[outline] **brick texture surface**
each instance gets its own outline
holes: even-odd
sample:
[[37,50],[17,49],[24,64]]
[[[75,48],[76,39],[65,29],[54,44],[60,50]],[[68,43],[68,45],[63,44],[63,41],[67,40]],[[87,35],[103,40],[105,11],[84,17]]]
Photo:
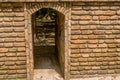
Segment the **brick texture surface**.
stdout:
[[120,14],[119,10],[120,6],[119,3],[78,3],[72,3],[72,10],[71,15],[72,13],[71,20],[71,26],[72,24],[71,31],[71,56],[70,54],[71,60],[70,65],[70,70],[71,78],[75,78],[88,76],[95,75],[106,75],[119,74],[120,72],[120,61],[119,57],[120,57],[119,53],[120,46],[119,48],[120,40],[120,36],[119,38],[120,30],[120,25],[119,18]]
[[24,19],[24,10],[23,6],[24,7],[22,3],[14,3],[16,4],[8,3],[3,3],[1,4],[0,5],[0,80],[4,80],[5,79],[9,80],[10,79],[14,79],[18,78],[21,79],[21,80],[26,78],[26,61],[25,44],[25,35],[24,28],[25,24]]
[[[67,20],[66,23],[65,22],[66,25],[67,21],[71,21],[70,26],[70,33],[65,34],[65,37],[70,36],[70,46],[69,44],[70,55],[64,58],[66,59],[70,57],[70,62],[68,63],[64,63],[70,65],[64,69],[69,68],[71,68],[69,70],[70,78],[83,78],[80,80],[83,80],[85,76],[86,77],[97,76],[101,76],[110,75],[108,76],[120,74],[120,24],[120,20],[119,22],[120,16],[120,3],[116,2],[108,2],[110,3],[104,2],[77,2],[72,2],[71,5],[71,15],[70,15],[65,18],[71,17],[71,20]],[[32,49],[32,45],[28,45],[31,46],[29,50],[25,49],[28,48],[25,38],[27,36],[28,40],[31,34],[31,32],[27,31],[27,29],[25,25],[26,24],[25,15],[25,10],[27,11],[26,9],[29,9],[29,5],[28,8],[25,7],[24,4],[28,5],[30,3],[0,3],[0,80],[9,80],[15,79],[26,80],[27,78],[27,68],[29,68],[29,66],[27,66],[27,58],[26,54]],[[36,8],[30,8],[32,14],[32,9],[33,9],[33,13],[39,6],[44,6],[44,4],[40,5],[35,7]],[[55,6],[57,7],[52,7],[54,8],[59,7],[55,10],[60,10],[65,7],[60,8],[60,6]],[[109,78],[103,79],[105,78],[99,78],[102,80],[109,80]],[[25,30],[29,35],[24,36],[26,35]],[[115,80],[119,80],[119,78],[114,78]],[[66,12],[67,10],[62,9]],[[65,17],[67,15],[67,11],[66,13]],[[30,56],[30,60],[31,58],[33,56]],[[8,0],[3,0],[6,1],[10,1]],[[29,21],[29,25],[31,25]],[[65,28],[67,28],[68,24]],[[96,79],[94,80],[98,80],[100,79]],[[32,62],[29,63],[32,64]],[[17,0],[12,0],[15,1]]]

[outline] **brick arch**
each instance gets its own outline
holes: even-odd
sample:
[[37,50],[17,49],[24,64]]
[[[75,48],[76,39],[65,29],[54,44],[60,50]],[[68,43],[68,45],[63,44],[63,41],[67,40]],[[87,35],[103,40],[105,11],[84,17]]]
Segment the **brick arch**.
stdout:
[[29,14],[32,14],[39,10],[43,8],[50,8],[55,10],[63,14],[64,15],[66,15],[69,11],[68,7],[66,7],[70,5],[67,3],[38,3],[34,5],[31,5],[31,8],[30,5],[28,10],[27,10]]
[[71,16],[70,9],[70,4],[68,3],[29,3],[29,5],[24,5],[26,6],[25,11],[25,17],[26,21],[25,30],[26,37],[25,35],[26,41],[26,46],[27,62],[27,80],[33,80],[33,50],[32,46],[33,48],[32,43],[32,21],[31,23],[32,19],[32,14],[33,14],[39,10],[43,8],[50,8],[56,10],[56,11],[61,13],[65,16],[65,20],[64,27],[65,34],[64,37],[65,35],[65,40],[64,44],[65,42],[64,51],[65,49],[64,54],[65,64],[64,69],[65,67],[64,72],[64,78],[65,80],[69,80],[70,76],[69,75],[71,74],[68,74],[70,69],[68,64],[69,64],[70,59],[69,58],[70,50],[69,46],[70,42],[69,43],[70,39],[70,14]]

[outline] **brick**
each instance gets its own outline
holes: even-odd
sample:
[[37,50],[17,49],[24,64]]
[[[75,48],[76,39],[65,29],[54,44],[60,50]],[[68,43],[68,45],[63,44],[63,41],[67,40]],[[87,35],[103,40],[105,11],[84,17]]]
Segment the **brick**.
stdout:
[[93,33],[96,35],[103,35],[105,31],[101,30],[95,30]]
[[89,35],[88,38],[91,39],[96,39],[98,37],[95,35]]
[[110,18],[110,16],[100,16],[99,19],[102,20],[109,20]]
[[13,47],[13,43],[4,43],[4,47],[8,48],[9,47]]
[[81,31],[82,33],[80,34],[84,35],[84,34],[88,35],[93,33],[93,31],[89,30],[85,30]]
[[82,57],[89,57],[89,54],[82,54]]
[[[89,12],[84,10],[78,11],[74,11],[73,9],[72,14],[75,15],[82,15],[89,14]],[[77,6],[77,8],[78,8],[78,7]]]
[[7,42],[14,42],[16,40],[13,38],[5,38],[4,41]]
[[79,48],[82,49],[87,48],[87,45],[85,44],[81,45],[79,45]]
[[21,61],[25,61],[26,59],[26,57],[17,57],[17,59]]
[[105,44],[98,44],[98,47],[103,48],[105,48],[109,45]]
[[13,17],[9,17],[8,19],[8,17],[4,17],[3,19],[5,22],[9,22],[13,21]]
[[16,61],[17,59],[17,57],[7,57],[6,60],[9,61]]
[[115,73],[115,70],[108,70],[108,74],[112,74]]
[[[25,65],[26,63],[26,61],[16,61],[16,64],[19,65]],[[19,58],[19,60],[20,60],[20,59]]]
[[18,76],[15,74],[11,74],[7,76],[8,79],[12,78],[10,79],[14,79]]
[[13,26],[16,27],[24,27],[25,25],[25,23],[23,22],[15,22]]
[[19,56],[24,57],[26,56],[26,53],[22,52],[20,52],[15,55]]
[[91,70],[92,68],[88,66],[85,66],[85,70]]
[[105,11],[98,10],[100,11],[96,11],[95,10],[94,15],[115,15],[116,13],[116,11],[111,11],[110,10],[108,11],[109,10]]
[[117,63],[113,62],[109,62],[109,65],[115,65]]
[[98,21],[89,21],[89,24],[92,25],[97,25],[101,23]]
[[84,25],[88,25],[89,23],[89,21],[79,21],[79,23],[77,24]]
[[71,43],[76,44],[80,44],[87,43],[87,41],[85,40],[71,40]]
[[93,66],[92,69],[95,70],[100,69],[100,66]]
[[92,49],[80,49],[81,54],[83,52],[84,53],[88,53],[92,52]]
[[10,74],[16,74],[17,71],[15,70],[8,70],[7,73]]
[[9,54],[4,54],[8,57],[16,57],[16,53],[10,53],[9,51]]
[[80,66],[87,66],[88,64],[88,62],[82,62],[81,61]]
[[85,62],[89,60],[86,58],[79,58],[80,63],[81,62]]
[[78,58],[71,58],[71,60],[70,61],[74,63],[74,62],[78,62]]
[[93,52],[101,52],[101,49],[93,49]]
[[73,35],[75,36],[71,36],[71,38],[72,40],[79,39],[79,35]]
[[0,57],[4,57],[6,55],[4,53],[0,53]]
[[79,30],[72,30],[71,33],[71,35],[77,35],[81,34],[81,31]]
[[70,57],[75,58],[81,57],[80,56],[80,54],[71,54]]
[[11,70],[16,70],[16,66],[10,65],[6,67]]
[[15,62],[10,61],[6,61],[5,64],[7,66],[15,66]]
[[71,53],[79,53],[81,51],[78,49],[71,49]]
[[14,21],[24,21],[26,19],[23,17],[14,17]]
[[99,18],[99,16],[93,16],[92,19],[94,20],[98,20]]
[[[96,58],[96,60],[101,62],[105,59],[101,57],[100,57],[98,58]],[[103,63],[102,63],[103,65],[105,64]]]
[[113,29],[118,29],[116,30],[120,29],[120,26],[114,26]]
[[79,47],[79,45],[77,45],[71,44],[70,48],[74,49],[78,49]]
[[16,50],[21,52],[25,51],[25,47],[20,47]]
[[14,43],[14,46],[19,47],[24,47],[26,45],[25,42],[20,42],[18,43]]
[[93,17],[92,16],[86,15],[82,16],[72,16],[72,19],[75,20],[89,20]]
[[81,36],[83,35],[79,35],[79,39],[88,39],[88,36],[87,35]]
[[17,73],[20,74],[26,74],[28,72],[25,70],[17,70]]
[[120,69],[116,69],[115,72],[118,73],[120,72]]
[[88,58],[88,61],[91,62],[95,61],[97,59],[95,58]]
[[17,74],[17,77],[20,78],[26,78],[27,76],[27,74]]
[[76,67],[70,67],[70,70],[73,71],[77,71],[79,69]]
[[4,53],[9,51],[8,50],[7,48],[0,48],[0,53]]
[[88,44],[88,48],[97,48],[97,44]]
[[7,71],[6,70],[2,70],[1,69],[0,74],[2,74],[2,75],[7,73]]
[[97,73],[102,74],[107,74],[109,72],[106,70],[99,70],[99,72]]
[[98,40],[88,40],[88,43],[93,44],[99,43],[98,42]]
[[110,48],[114,48],[118,46],[115,44],[108,44],[109,49]]
[[24,17],[26,15],[22,12],[15,12],[14,15],[16,17]]
[[69,65],[74,66],[79,66],[79,62],[75,63],[72,63]]
[[25,69],[26,69],[26,65],[17,65],[15,69],[20,69],[18,70]]
[[69,74],[76,75],[74,74],[79,74],[81,72],[77,71],[71,71],[71,73]]
[[[109,68],[107,67],[109,66],[101,66],[101,69],[105,70]],[[108,70],[108,71],[109,71],[110,70]]]
[[72,26],[71,28],[72,30],[76,30],[80,29],[80,26],[78,25],[76,26]]

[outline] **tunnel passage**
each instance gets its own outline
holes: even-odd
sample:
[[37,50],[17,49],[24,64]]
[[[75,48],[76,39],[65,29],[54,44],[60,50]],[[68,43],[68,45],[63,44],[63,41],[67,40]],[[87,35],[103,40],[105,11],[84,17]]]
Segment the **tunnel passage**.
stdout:
[[64,15],[50,8],[43,8],[41,9],[32,15],[33,37],[33,48],[34,64],[34,80],[45,78],[49,78],[49,80],[53,80],[55,78],[60,78],[58,79],[62,80],[63,75],[61,74],[64,74]]

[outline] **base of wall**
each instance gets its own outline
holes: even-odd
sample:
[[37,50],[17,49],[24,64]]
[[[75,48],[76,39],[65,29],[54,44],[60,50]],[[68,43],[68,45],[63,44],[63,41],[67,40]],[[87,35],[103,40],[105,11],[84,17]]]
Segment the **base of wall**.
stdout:
[[72,80],[120,80],[120,75],[118,76],[105,76],[101,77],[103,76],[99,77],[95,77],[85,78],[81,78],[69,79]]

